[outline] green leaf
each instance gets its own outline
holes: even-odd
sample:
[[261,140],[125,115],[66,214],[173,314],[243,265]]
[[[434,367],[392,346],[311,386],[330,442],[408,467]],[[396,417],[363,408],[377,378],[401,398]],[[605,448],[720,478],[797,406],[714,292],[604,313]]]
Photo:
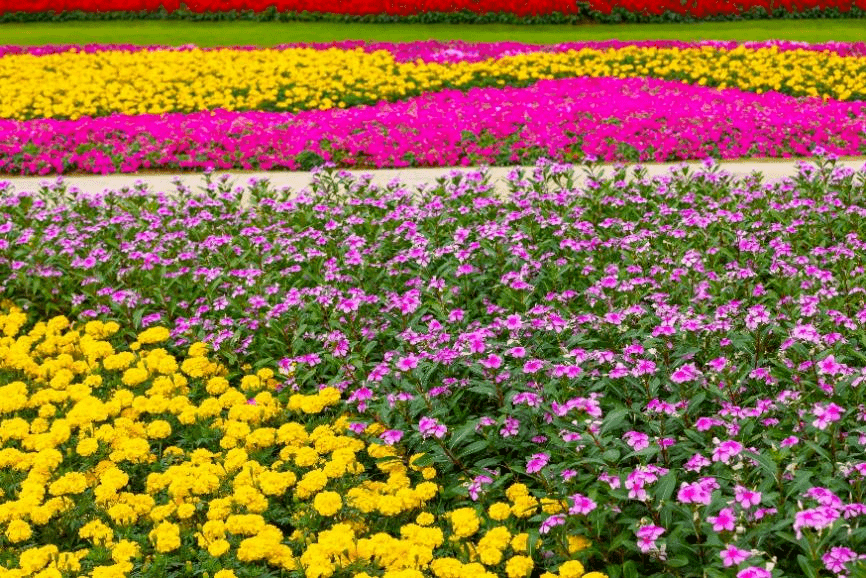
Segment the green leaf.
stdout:
[[801,554],[797,556],[797,560],[798,564],[808,578],[817,578],[818,574],[811,563],[804,555]]
[[656,500],[660,502],[669,500],[671,497],[676,486],[677,479],[675,471],[671,471],[671,472],[660,478],[655,489],[655,494]]
[[603,435],[619,427],[625,420],[628,413],[628,408],[619,408],[608,413],[605,417],[601,429],[601,434]]

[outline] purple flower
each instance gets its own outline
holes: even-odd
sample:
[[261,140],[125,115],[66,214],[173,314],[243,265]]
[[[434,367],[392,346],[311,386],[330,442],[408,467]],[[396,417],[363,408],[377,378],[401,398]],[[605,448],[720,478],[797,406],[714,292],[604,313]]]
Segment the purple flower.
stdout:
[[532,455],[527,462],[526,472],[531,474],[538,472],[546,466],[549,461],[549,455],[544,453],[538,453]]

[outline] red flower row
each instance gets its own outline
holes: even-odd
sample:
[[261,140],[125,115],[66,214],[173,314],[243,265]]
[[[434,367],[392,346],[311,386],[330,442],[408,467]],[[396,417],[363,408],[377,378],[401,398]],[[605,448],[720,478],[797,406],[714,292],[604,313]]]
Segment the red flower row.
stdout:
[[[162,7],[171,13],[184,7],[195,13],[226,12],[231,10],[261,12],[271,7],[280,12],[314,12],[349,15],[370,15],[383,14],[403,16],[432,12],[508,13],[523,17],[548,15],[557,12],[564,14],[578,14],[582,11],[577,0],[354,0],[350,3],[343,0],[0,0],[0,13],[24,12],[28,13],[81,11],[90,13],[124,11],[134,12],[155,11]],[[833,9],[846,14],[854,8],[866,10],[866,0],[584,0],[580,2],[601,14],[609,14],[616,8],[643,15],[660,15],[666,12],[699,18],[711,16],[738,15],[760,7],[771,13],[780,8],[793,13],[817,9],[824,10]]]

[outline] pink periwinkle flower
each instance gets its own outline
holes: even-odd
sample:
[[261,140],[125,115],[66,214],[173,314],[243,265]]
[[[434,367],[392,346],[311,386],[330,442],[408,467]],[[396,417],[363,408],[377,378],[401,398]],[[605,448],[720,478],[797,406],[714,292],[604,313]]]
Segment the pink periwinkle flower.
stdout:
[[573,503],[572,507],[569,510],[569,514],[577,514],[586,515],[593,511],[598,505],[591,499],[578,493],[571,496]]
[[649,446],[649,437],[644,433],[632,430],[627,432],[623,436],[623,438],[630,447],[635,451],[641,451]]
[[539,534],[547,534],[553,527],[565,524],[565,516],[560,514],[556,514],[549,517],[543,522],[539,528]]
[[762,499],[762,493],[760,492],[750,490],[742,486],[736,485],[734,490],[735,500],[744,510],[759,505]]
[[378,436],[383,440],[386,445],[392,445],[400,441],[405,433],[399,430],[387,430]]
[[653,525],[645,525],[638,528],[636,532],[637,541],[637,545],[641,552],[646,553],[658,550],[657,546],[655,542],[666,530],[661,527]]
[[715,532],[719,532],[724,531],[733,532],[736,524],[736,516],[732,508],[723,508],[717,516],[708,516],[707,521],[711,523]]
[[740,549],[733,545],[729,545],[719,553],[719,554],[725,567],[735,566],[745,561],[751,556],[750,552]]
[[447,428],[445,425],[441,424],[434,418],[422,417],[418,425],[423,438],[427,438],[433,436],[439,439],[443,438],[447,432]]
[[829,551],[822,556],[822,560],[826,569],[838,575],[847,575],[847,571],[846,564],[864,556],[859,556],[856,552],[846,547],[831,547]]
[[806,528],[820,531],[825,529],[832,525],[841,515],[839,511],[833,508],[825,506],[818,506],[820,507],[800,511],[795,514],[795,520],[793,526],[798,541],[802,536],[802,529]]
[[544,453],[538,453],[532,455],[527,462],[527,466],[526,469],[527,473],[537,473],[546,466],[549,461],[549,455]]
[[712,460],[715,462],[721,462],[725,464],[728,464],[732,458],[740,454],[744,449],[742,444],[734,440],[727,440],[719,443],[714,450],[712,456]]
[[684,482],[679,489],[677,496],[678,501],[685,504],[694,503],[706,505],[710,504],[712,492],[707,489],[701,482],[687,483]]
[[756,566],[753,566],[745,568],[737,573],[736,578],[772,578],[772,573],[764,568]]

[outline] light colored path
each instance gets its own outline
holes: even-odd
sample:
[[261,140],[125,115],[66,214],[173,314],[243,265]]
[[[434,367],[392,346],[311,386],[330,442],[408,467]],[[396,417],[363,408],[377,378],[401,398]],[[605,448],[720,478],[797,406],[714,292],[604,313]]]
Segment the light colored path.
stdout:
[[[185,185],[193,189],[205,186],[204,177],[199,173],[184,173],[180,174],[142,174],[62,177],[68,187],[76,187],[85,193],[96,194],[108,190],[118,190],[124,187],[131,187],[138,181],[149,183],[149,190],[156,192],[171,192],[177,190],[172,181],[178,179]],[[382,186],[395,179],[413,189],[425,184],[433,184],[437,178],[456,170],[465,171],[472,170],[477,167],[456,168],[428,168],[349,171],[356,175],[371,174],[373,183]],[[214,179],[223,174],[229,174],[235,186],[246,186],[252,178],[266,179],[278,189],[289,188],[296,192],[307,187],[312,179],[311,173],[282,171],[266,172],[227,171],[214,173]],[[720,162],[721,169],[736,176],[746,176],[756,171],[760,171],[768,182],[796,174],[797,161],[784,160],[739,161]],[[16,191],[38,191],[42,185],[55,182],[58,177],[18,177],[0,176],[0,181],[10,181]],[[656,164],[644,163],[650,176],[667,174],[672,167],[686,164],[695,169],[701,168],[701,161],[684,163]],[[494,167],[488,169],[492,181],[498,191],[504,192],[506,176],[515,167]],[[866,169],[866,157],[839,159],[838,164],[855,170]],[[612,171],[612,165],[604,165],[604,172],[609,175]],[[575,174],[583,175],[579,166]],[[526,171],[531,171],[534,167],[528,166]]]

